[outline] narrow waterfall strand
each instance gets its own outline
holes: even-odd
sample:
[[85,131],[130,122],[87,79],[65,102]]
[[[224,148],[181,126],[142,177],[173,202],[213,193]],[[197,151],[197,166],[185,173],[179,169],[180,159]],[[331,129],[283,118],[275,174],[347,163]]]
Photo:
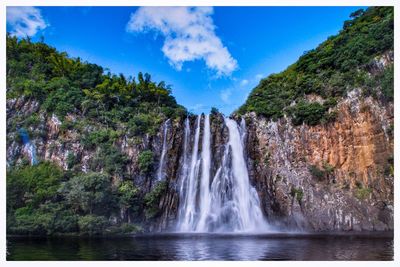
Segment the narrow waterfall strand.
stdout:
[[157,173],[157,180],[160,181],[163,179],[165,174],[164,171],[165,161],[164,163],[166,153],[167,151],[167,134],[169,129],[169,125],[170,119],[169,119],[164,122],[163,138],[163,144],[162,151],[160,159],[160,161]]

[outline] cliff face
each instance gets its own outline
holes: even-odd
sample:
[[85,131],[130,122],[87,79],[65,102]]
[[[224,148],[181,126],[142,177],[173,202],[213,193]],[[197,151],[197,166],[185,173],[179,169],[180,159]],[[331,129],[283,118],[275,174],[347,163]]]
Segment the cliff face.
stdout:
[[[7,100],[7,166],[19,165],[23,160],[32,161],[31,147],[22,143],[18,129],[21,124],[33,116],[37,116],[36,121],[26,128],[29,133],[30,142],[33,146],[38,161],[50,161],[56,164],[65,171],[84,172],[104,172],[105,162],[97,162],[97,158],[101,150],[101,143],[96,144],[93,148],[88,148],[84,143],[89,133],[104,130],[104,125],[93,123],[78,126],[83,117],[71,114],[66,117],[63,124],[55,114],[50,115],[40,110],[40,106],[37,101],[22,97],[20,98]],[[158,132],[153,136],[147,134],[141,137],[132,137],[123,133],[123,129],[116,129],[121,132],[112,145],[120,153],[127,158],[122,170],[117,170],[125,173],[123,177],[129,177],[139,189],[139,198],[143,199],[145,195],[153,190],[158,183],[155,178],[163,145],[163,127],[161,126]],[[168,225],[168,221],[175,218],[177,206],[176,182],[174,177],[178,176],[182,137],[181,120],[172,121],[172,126],[167,133],[167,151],[165,169],[167,180],[167,191],[160,199],[159,208],[162,212],[162,216],[150,221],[148,225],[148,230],[158,230],[165,229]],[[154,158],[154,165],[150,174],[143,174],[139,167],[139,154],[145,150],[153,151]],[[140,218],[136,218],[120,210],[115,210],[114,214],[109,221],[118,222],[142,222],[146,221],[144,212]],[[115,173],[112,177],[112,185],[117,186],[121,181],[121,177]],[[74,154],[73,161],[69,156]]]
[[[371,97],[363,97],[359,89],[353,89],[336,106],[338,115],[335,122],[316,126],[293,126],[289,118],[283,118],[277,121],[267,120],[252,113],[246,115],[247,133],[245,142],[251,183],[257,188],[264,213],[270,224],[287,229],[322,230],[393,230],[393,141],[393,104],[381,102]],[[41,123],[29,129],[39,159],[53,161],[66,170],[70,169],[67,156],[72,153],[78,156],[73,168],[79,168],[84,172],[94,169],[90,163],[98,149],[87,150],[82,143],[83,135],[73,128],[65,130],[56,116],[39,115]],[[160,200],[158,207],[162,212],[149,224],[148,231],[173,230],[177,221],[179,202],[179,181],[182,165],[184,121],[173,121],[167,133],[167,149],[164,169],[167,188]],[[125,135],[120,136],[115,142],[115,146],[127,157],[126,171],[144,195],[152,190],[157,183],[154,178],[163,143],[163,126],[154,138],[145,135],[142,140],[134,140]],[[212,158],[221,158],[227,138],[227,129],[220,114],[211,115],[211,142]],[[36,113],[38,106],[36,102],[20,99],[7,102],[8,123],[18,120],[17,116]],[[29,150],[17,140],[17,132],[8,134],[7,157],[8,163],[30,157]],[[156,161],[155,168],[150,176],[141,175],[138,166],[138,154],[145,149],[153,150]],[[115,220],[129,220],[124,213],[116,211]],[[215,173],[219,162],[212,161],[211,172]],[[191,129],[195,129],[196,117],[190,117]],[[69,121],[78,120],[79,118],[68,116]],[[200,141],[203,134],[201,126]],[[113,177],[116,183],[119,177]],[[193,133],[190,138],[193,143]]]
[[393,104],[384,105],[369,97],[363,99],[359,90],[352,90],[338,105],[338,117],[334,123],[312,127],[305,125],[294,127],[286,118],[275,122],[267,121],[252,114],[247,115],[249,125],[248,146],[252,178],[258,189],[268,218],[270,222],[294,228],[318,230],[384,230],[393,229],[393,175],[390,171],[393,154],[393,137],[392,133],[393,117]]

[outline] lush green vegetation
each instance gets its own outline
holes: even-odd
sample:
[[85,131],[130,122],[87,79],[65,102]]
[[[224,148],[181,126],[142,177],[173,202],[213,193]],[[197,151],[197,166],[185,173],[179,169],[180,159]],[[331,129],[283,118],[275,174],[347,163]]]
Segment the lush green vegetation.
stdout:
[[[93,172],[80,174],[68,172],[63,172],[57,165],[47,162],[42,162],[37,165],[31,166],[27,164],[18,166],[7,171],[7,232],[11,234],[23,234],[48,235],[66,233],[77,233],[87,235],[92,235],[104,233],[130,233],[142,229],[137,225],[142,222],[142,218],[153,218],[159,213],[158,202],[166,189],[166,183],[160,183],[143,198],[139,190],[132,181],[126,180],[116,184],[111,183],[111,176],[104,173]],[[124,211],[124,220],[112,224],[108,218],[118,215],[119,211]]]
[[162,81],[158,83],[151,80],[151,75],[139,73],[137,78],[126,77],[122,74],[116,75],[109,73],[104,74],[104,69],[97,65],[86,62],[82,62],[80,58],[71,58],[65,53],[61,53],[42,42],[33,43],[30,39],[19,39],[7,35],[7,98],[14,98],[24,96],[39,101],[42,109],[49,113],[55,113],[62,121],[68,113],[80,114],[84,115],[86,119],[102,123],[113,128],[123,125],[136,126],[130,131],[137,135],[148,133],[154,133],[154,127],[168,117],[177,117],[185,115],[186,111],[183,107],[177,104],[175,99],[171,94],[171,87]]
[[[293,118],[294,124],[298,125],[304,123],[314,125],[333,121],[336,114],[332,108],[336,105],[337,98],[344,96],[348,90],[357,87],[362,88],[365,93],[380,98],[384,101],[393,101],[393,66],[387,68],[381,73],[377,73],[372,76],[368,75],[368,69],[373,59],[388,51],[393,50],[394,42],[394,24],[393,7],[372,7],[365,10],[359,10],[350,15],[351,19],[344,22],[343,28],[338,35],[330,37],[315,49],[307,52],[295,63],[280,73],[271,75],[267,78],[262,80],[257,87],[253,89],[245,104],[237,112],[241,114],[253,111],[268,118],[277,119],[287,114]],[[307,100],[306,95],[318,95],[324,100],[323,104]]]
[[[16,141],[22,145],[18,132],[21,127],[26,128],[31,139],[41,139],[45,142],[47,128],[43,124],[47,116],[56,115],[61,122],[58,140],[61,144],[71,142],[63,139],[68,131],[72,131],[83,148],[91,153],[87,173],[82,172],[81,163],[82,155],[69,150],[66,156],[66,171],[49,162],[41,162],[37,165],[31,167],[27,161],[12,162],[7,170],[7,233],[12,234],[27,234],[48,235],[64,233],[75,233],[91,235],[106,233],[129,233],[141,230],[139,226],[148,217],[154,218],[158,213],[157,206],[160,195],[166,188],[164,184],[158,186],[148,193],[135,184],[127,169],[128,156],[121,150],[118,144],[124,138],[131,140],[151,139],[157,132],[162,122],[169,118],[178,119],[186,115],[186,110],[176,103],[175,99],[171,94],[171,87],[162,81],[157,83],[152,80],[150,74],[139,73],[136,78],[108,73],[100,66],[69,57],[66,53],[61,53],[41,41],[35,43],[28,39],[19,39],[7,35],[7,99],[20,99],[26,102],[33,101],[38,102],[38,111],[13,114],[7,118],[7,142]],[[144,147],[138,159],[140,175],[151,181],[154,162],[153,153]]]

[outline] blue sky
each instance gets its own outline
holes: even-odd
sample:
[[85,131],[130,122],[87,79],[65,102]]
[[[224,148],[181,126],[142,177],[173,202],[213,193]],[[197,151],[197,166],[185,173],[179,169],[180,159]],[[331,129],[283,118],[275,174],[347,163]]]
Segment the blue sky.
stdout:
[[8,7],[7,12],[7,31],[19,37],[29,35],[34,41],[44,36],[45,42],[74,57],[78,57],[109,69],[113,73],[122,73],[128,76],[134,76],[140,71],[150,73],[155,81],[164,80],[167,84],[171,84],[173,93],[179,103],[195,113],[207,112],[214,106],[224,113],[229,114],[242,104],[251,90],[256,86],[261,78],[283,70],[298,59],[304,52],[315,47],[329,36],[338,33],[349,14],[360,7],[249,7],[179,8],[97,7]]

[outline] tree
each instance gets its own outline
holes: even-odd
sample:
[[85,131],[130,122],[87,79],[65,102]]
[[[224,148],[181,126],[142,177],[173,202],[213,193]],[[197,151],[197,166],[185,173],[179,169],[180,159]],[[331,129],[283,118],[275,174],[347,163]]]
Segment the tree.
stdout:
[[49,162],[45,162],[30,166],[25,166],[12,170],[7,173],[7,208],[13,210],[24,206],[37,207],[41,204],[57,198],[57,191],[63,176],[62,170],[54,164]]
[[125,216],[124,217],[128,219],[128,222],[130,222],[129,210],[137,204],[138,199],[137,199],[139,191],[140,190],[136,187],[135,187],[132,181],[123,181],[118,188],[118,192],[119,202],[120,206],[124,212]]
[[59,191],[64,197],[67,203],[76,214],[77,212],[93,214],[93,213],[106,214],[113,206],[113,199],[111,189],[111,182],[110,177],[106,174],[92,172],[87,174],[82,174],[75,176],[68,181],[63,183]]

